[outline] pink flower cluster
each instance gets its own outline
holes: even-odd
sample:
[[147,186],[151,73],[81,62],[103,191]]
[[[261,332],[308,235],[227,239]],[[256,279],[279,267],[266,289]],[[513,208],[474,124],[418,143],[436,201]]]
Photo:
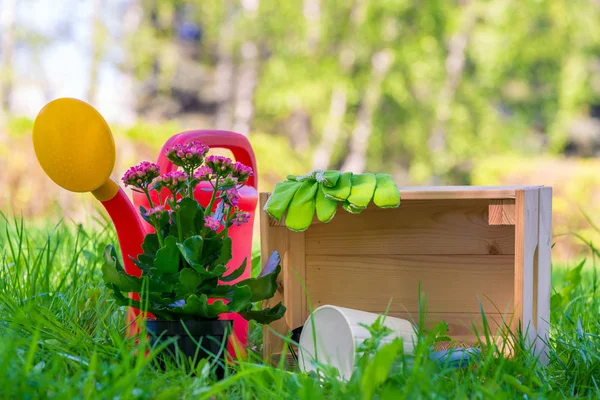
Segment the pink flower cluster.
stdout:
[[149,217],[153,216],[157,214],[162,214],[160,213],[164,212],[164,208],[162,205],[158,205],[146,211],[145,215],[148,217]]
[[171,193],[175,194],[184,189],[187,181],[188,177],[186,173],[182,171],[174,171],[161,175],[153,181],[157,188],[164,188],[168,189]]
[[160,168],[157,164],[144,161],[138,165],[130,168],[123,176],[122,180],[126,186],[132,186],[144,190],[146,190],[152,181],[159,176],[160,172]]
[[207,157],[205,161],[206,166],[210,167],[215,173],[221,176],[227,175],[231,172],[232,166],[232,159],[222,156],[210,155],[212,156]]
[[212,230],[216,230],[215,231],[220,227],[220,221],[215,218],[211,216],[205,216],[204,220],[205,224],[206,227]]
[[240,184],[245,183],[248,179],[249,177],[253,175],[253,172],[251,168],[239,162],[237,162],[233,165],[233,169],[232,174],[237,179]]
[[177,144],[168,149],[165,153],[168,159],[172,161],[175,165],[188,168],[195,168],[201,165],[205,155],[209,152],[209,147],[197,141],[193,141],[183,144]]
[[232,220],[233,225],[238,226],[240,226],[248,222],[250,218],[250,213],[241,211],[238,211]]
[[199,181],[207,181],[211,180],[213,172],[212,168],[211,168],[207,166],[201,166],[194,174],[194,178]]
[[238,206],[239,200],[239,194],[236,188],[235,187],[225,191],[225,198],[228,204],[234,207]]

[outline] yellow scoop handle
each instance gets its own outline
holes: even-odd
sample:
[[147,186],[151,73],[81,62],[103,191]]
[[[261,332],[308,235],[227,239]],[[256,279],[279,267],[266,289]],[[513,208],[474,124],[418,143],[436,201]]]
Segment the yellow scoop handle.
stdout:
[[71,98],[59,98],[48,103],[38,114],[35,120],[33,130],[33,143],[36,156],[43,170],[56,184],[72,192],[92,192],[99,201],[106,201],[111,199],[118,193],[118,185],[110,179],[115,163],[115,146],[113,136],[107,123],[98,111],[85,102]]

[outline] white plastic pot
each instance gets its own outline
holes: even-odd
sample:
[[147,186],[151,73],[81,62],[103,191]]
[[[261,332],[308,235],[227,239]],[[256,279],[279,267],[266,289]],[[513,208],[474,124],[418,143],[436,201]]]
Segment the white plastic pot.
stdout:
[[[366,339],[370,337],[368,329],[359,324],[371,326],[381,315],[373,313],[329,305],[325,305],[314,310],[305,323],[299,341],[299,349],[298,360],[300,368],[305,372],[314,371],[313,360],[337,368],[342,378],[350,380],[355,363],[356,348]],[[407,320],[386,316],[382,323],[392,330],[392,334],[383,339],[382,344],[390,342],[396,338],[403,338],[405,353],[411,353],[417,340],[413,325]]]

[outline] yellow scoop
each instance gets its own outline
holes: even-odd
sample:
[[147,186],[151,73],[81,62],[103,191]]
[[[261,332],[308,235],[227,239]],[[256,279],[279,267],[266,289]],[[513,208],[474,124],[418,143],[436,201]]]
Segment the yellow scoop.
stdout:
[[92,192],[99,201],[106,201],[112,199],[118,192],[118,185],[109,178],[115,164],[115,146],[113,136],[107,123],[98,111],[83,101],[71,98],[59,98],[48,103],[37,115],[33,129],[33,143],[36,156],[45,173],[58,185],[72,192]]

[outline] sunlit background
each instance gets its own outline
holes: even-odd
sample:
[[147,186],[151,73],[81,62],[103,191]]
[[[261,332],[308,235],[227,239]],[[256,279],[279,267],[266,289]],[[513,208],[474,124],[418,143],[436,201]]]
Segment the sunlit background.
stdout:
[[117,143],[118,159],[114,175],[118,180],[127,167],[142,160],[155,160],[162,144],[172,135],[187,129],[225,129],[248,135],[257,156],[260,191],[267,191],[288,174],[303,173],[319,168],[392,173],[399,185],[475,185],[542,184],[554,186],[555,258],[578,256],[583,246],[575,238],[560,235],[575,230],[599,241],[590,226],[600,220],[600,37],[600,0],[225,0],[0,0],[0,211],[24,216],[33,221],[57,220],[57,214],[84,224],[92,218],[96,204],[91,195],[75,195],[58,188],[40,171],[31,146],[32,120],[46,103],[58,97],[75,97],[92,103],[110,123]]

